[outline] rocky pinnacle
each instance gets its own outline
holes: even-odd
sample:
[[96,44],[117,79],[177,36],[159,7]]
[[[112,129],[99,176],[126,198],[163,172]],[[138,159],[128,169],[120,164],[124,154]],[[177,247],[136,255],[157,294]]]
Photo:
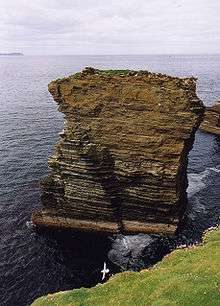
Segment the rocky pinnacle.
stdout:
[[64,129],[56,146],[54,154],[49,158],[49,167],[52,174],[42,182],[42,198],[43,210],[33,213],[32,220],[36,225],[41,226],[108,233],[133,233],[137,232],[152,233],[174,234],[178,224],[184,214],[187,203],[187,172],[188,154],[193,145],[195,133],[203,117],[204,107],[196,94],[196,78],[178,78],[146,71],[114,70],[99,70],[92,68],[87,68],[81,72],[66,78],[53,81],[49,84],[49,90],[65,117]]

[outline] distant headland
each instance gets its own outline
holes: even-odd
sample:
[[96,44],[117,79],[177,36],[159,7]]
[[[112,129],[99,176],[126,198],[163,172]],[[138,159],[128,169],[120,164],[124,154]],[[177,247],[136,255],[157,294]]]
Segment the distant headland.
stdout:
[[1,53],[0,51],[0,56],[23,56],[24,54],[19,52],[7,53]]

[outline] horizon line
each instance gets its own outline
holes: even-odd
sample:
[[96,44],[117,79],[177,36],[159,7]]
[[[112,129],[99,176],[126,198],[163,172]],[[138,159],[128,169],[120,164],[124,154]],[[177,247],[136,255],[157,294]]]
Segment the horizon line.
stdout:
[[5,55],[9,54],[18,53],[22,54],[25,56],[180,56],[178,55],[185,56],[199,56],[197,55],[204,56],[220,56],[220,52],[218,53],[155,53],[139,53],[125,54],[127,53],[119,54],[110,54],[112,53],[107,54],[103,53],[104,54],[99,53],[101,54],[65,54],[66,53],[60,54],[26,54],[22,52],[0,52],[0,54]]

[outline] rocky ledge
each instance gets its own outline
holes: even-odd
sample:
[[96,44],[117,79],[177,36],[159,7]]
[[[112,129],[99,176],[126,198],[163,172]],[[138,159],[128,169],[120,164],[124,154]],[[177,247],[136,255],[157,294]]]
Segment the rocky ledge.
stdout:
[[174,234],[178,224],[184,213],[187,202],[187,162],[188,154],[193,145],[195,133],[203,117],[204,107],[196,94],[196,78],[181,79],[160,74],[151,73],[146,71],[112,70],[102,71],[91,68],[87,68],[81,72],[66,78],[53,81],[49,84],[49,91],[59,106],[59,110],[65,114],[65,124],[54,154],[49,160],[51,175],[42,182],[43,193],[42,197],[43,209],[33,214],[32,218],[34,223],[39,226],[112,233],[122,232],[127,233],[143,232],[152,233]]
[[207,107],[205,113],[204,120],[200,126],[200,129],[203,131],[214,134],[219,135],[220,135],[220,101],[215,104],[215,105],[211,107]]

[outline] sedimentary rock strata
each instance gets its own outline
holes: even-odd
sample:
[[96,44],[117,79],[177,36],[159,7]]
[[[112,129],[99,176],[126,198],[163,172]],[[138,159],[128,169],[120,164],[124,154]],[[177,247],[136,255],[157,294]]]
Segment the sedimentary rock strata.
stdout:
[[186,191],[187,185],[187,177],[186,173],[188,153],[192,146],[194,139],[194,135],[202,119],[204,107],[196,94],[196,80],[192,78],[181,79],[143,71],[101,71],[91,68],[87,69],[70,77],[54,81],[49,84],[49,91],[59,106],[59,110],[65,114],[65,120],[64,129],[56,146],[54,155],[49,159],[49,166],[51,170],[51,176],[42,183],[43,192],[42,199],[44,207],[42,211],[34,213],[33,220],[37,225],[105,232],[153,232],[158,233],[173,234],[184,212],[187,201]]
[[220,135],[220,101],[215,104],[215,105],[211,107],[207,107],[205,113],[204,120],[200,126],[200,128],[201,130],[206,132],[211,133],[218,135]]

